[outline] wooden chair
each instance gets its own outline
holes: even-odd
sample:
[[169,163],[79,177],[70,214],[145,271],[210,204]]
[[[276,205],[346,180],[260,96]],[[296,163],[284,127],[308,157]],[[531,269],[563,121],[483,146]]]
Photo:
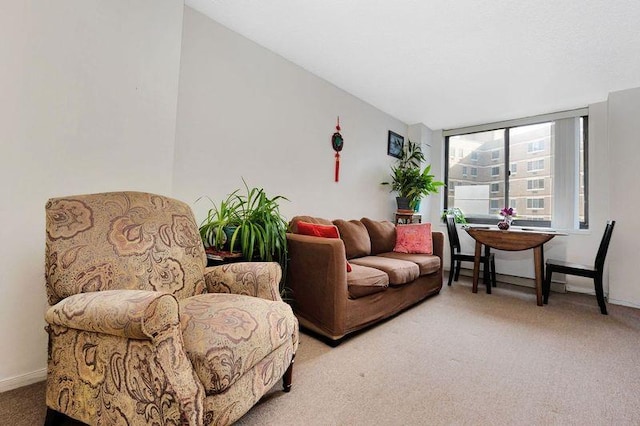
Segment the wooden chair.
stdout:
[[605,260],[613,230],[616,221],[608,221],[596,256],[594,265],[586,265],[571,263],[559,260],[548,259],[546,263],[546,275],[543,287],[543,291],[544,303],[547,304],[550,291],[551,277],[554,272],[591,278],[594,280],[595,292],[602,315],[606,315],[607,311],[604,298],[603,285],[603,272]]
[[[449,275],[448,286],[451,286],[453,280],[458,281],[462,261],[474,262],[475,256],[472,254],[460,253],[461,247],[455,223],[455,218],[452,214],[446,216],[447,231],[449,239],[450,253],[451,261]],[[491,293],[491,286],[496,287],[496,276],[494,255],[491,253],[487,256],[481,256],[480,261],[484,266],[483,280],[487,288],[487,293]],[[491,278],[488,277],[491,273]]]

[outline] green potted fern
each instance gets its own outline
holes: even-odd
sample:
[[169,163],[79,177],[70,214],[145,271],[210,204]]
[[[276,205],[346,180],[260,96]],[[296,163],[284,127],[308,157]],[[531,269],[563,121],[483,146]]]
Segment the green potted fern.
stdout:
[[205,246],[214,248],[218,250],[227,249],[232,252],[240,252],[245,260],[274,261],[284,264],[287,252],[286,237],[287,221],[279,212],[279,202],[287,199],[280,195],[269,197],[262,188],[249,188],[243,179],[245,192],[241,193],[239,189],[233,192],[224,200],[219,203],[212,202],[212,208],[208,211],[207,216],[200,225],[200,234]]

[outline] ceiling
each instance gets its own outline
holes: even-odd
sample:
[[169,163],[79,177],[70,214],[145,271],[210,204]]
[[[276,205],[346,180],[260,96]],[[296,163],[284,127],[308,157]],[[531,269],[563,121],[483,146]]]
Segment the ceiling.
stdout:
[[186,4],[233,30],[408,124],[423,123],[431,129],[445,129],[492,122],[584,107],[591,103],[605,101],[609,92],[640,86],[640,0],[630,0],[328,0],[185,0]]

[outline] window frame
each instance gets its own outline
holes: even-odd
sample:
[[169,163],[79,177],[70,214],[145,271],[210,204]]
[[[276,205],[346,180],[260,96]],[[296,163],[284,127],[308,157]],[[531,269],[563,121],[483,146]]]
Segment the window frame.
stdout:
[[[510,204],[509,177],[518,173],[518,166],[516,161],[512,161],[509,152],[509,135],[511,129],[523,126],[551,122],[565,118],[582,118],[582,133],[584,174],[583,178],[584,194],[584,220],[580,220],[578,215],[578,229],[589,229],[589,123],[588,108],[578,110],[561,112],[497,123],[481,125],[470,128],[455,129],[443,131],[445,145],[444,150],[444,156],[445,162],[444,166],[445,184],[449,183],[449,164],[450,137],[468,134],[479,133],[487,131],[504,130],[504,153],[503,160],[505,171],[502,182],[504,184],[503,195],[506,204]],[[551,221],[543,220],[530,220],[518,219],[518,225],[530,227],[551,227]],[[469,216],[465,219],[470,223],[487,224],[494,224],[496,220],[485,217],[477,217]],[[528,170],[528,162],[525,174],[538,172],[545,169],[546,163],[541,158],[543,165],[542,169]],[[449,199],[448,194],[444,198],[444,209],[448,209]],[[513,201],[522,197],[513,196]],[[515,170],[511,170],[512,165],[516,165]],[[474,159],[473,152],[469,158]],[[473,178],[478,176],[476,175],[471,174]],[[579,191],[576,195],[579,200]],[[527,150],[527,154],[532,153]],[[580,177],[578,170],[578,178]]]

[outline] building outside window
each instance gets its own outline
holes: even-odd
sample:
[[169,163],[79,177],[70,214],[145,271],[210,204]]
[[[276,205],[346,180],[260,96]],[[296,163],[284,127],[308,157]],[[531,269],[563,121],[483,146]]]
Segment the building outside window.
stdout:
[[[486,125],[444,131],[445,147],[447,151],[463,149],[467,156],[456,161],[457,168],[447,163],[445,180],[455,179],[457,183],[455,193],[450,192],[445,201],[445,208],[460,207],[471,223],[496,223],[496,213],[504,207],[515,207],[517,211],[516,224],[531,226],[553,226],[565,229],[588,227],[588,205],[587,134],[588,124],[587,109],[505,122],[496,128]],[[459,172],[468,166],[472,179],[463,179]],[[518,174],[518,163],[522,167],[526,166],[526,173]],[[506,173],[500,174],[501,164],[505,167]],[[495,165],[497,158],[500,165]]]

